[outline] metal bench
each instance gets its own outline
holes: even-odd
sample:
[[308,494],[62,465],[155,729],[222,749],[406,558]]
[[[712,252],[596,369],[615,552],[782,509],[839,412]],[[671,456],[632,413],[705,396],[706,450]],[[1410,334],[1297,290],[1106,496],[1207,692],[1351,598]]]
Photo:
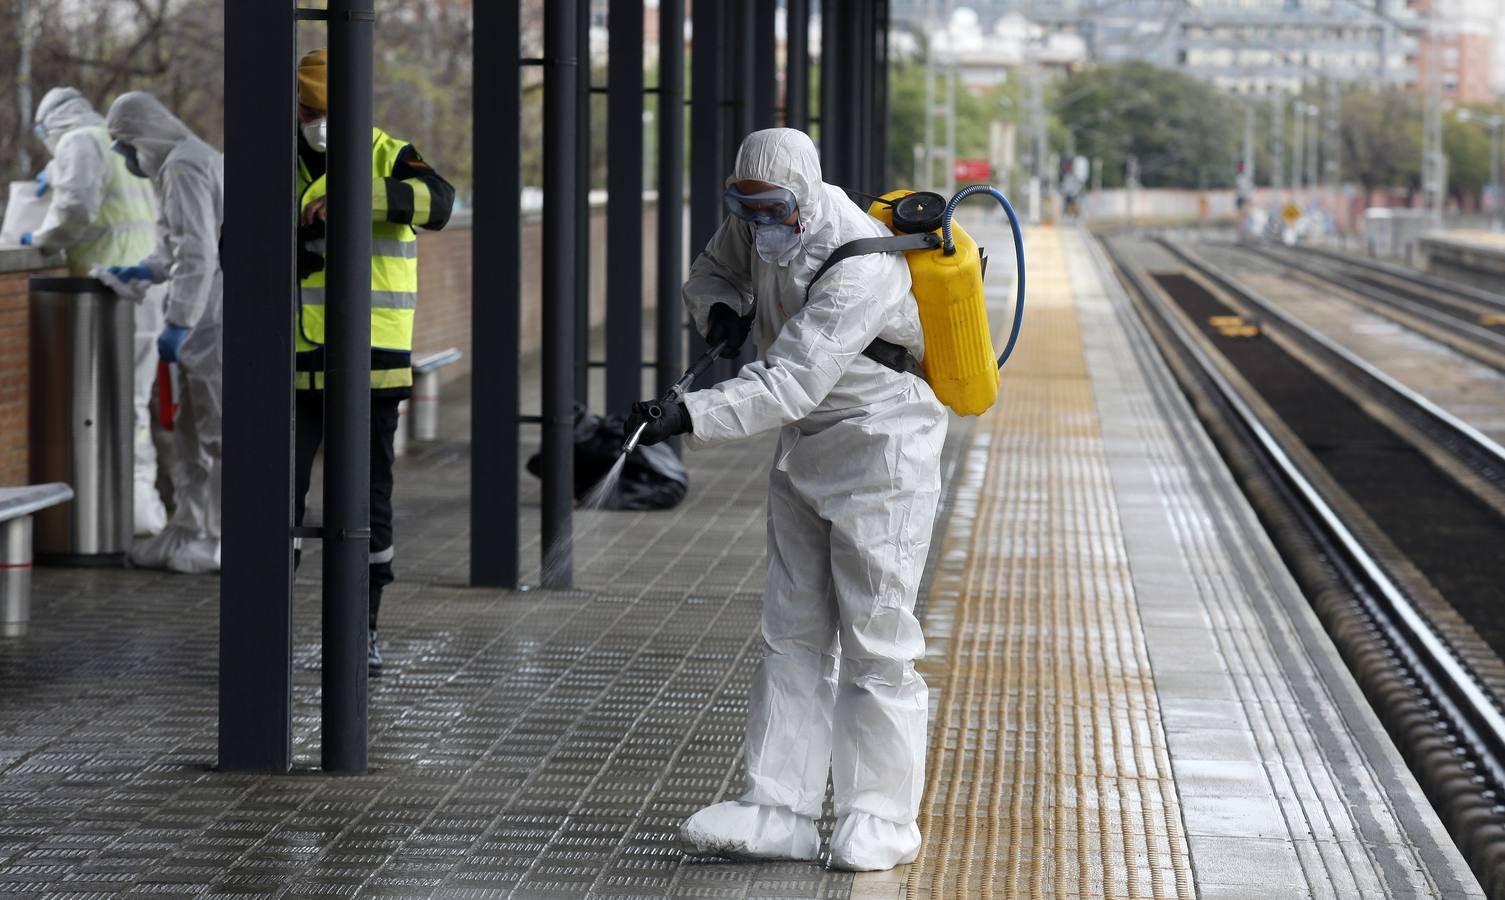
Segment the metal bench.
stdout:
[[74,496],[73,488],[63,482],[0,488],[0,637],[15,637],[25,633],[29,619],[32,558],[32,515],[41,510],[71,500]]

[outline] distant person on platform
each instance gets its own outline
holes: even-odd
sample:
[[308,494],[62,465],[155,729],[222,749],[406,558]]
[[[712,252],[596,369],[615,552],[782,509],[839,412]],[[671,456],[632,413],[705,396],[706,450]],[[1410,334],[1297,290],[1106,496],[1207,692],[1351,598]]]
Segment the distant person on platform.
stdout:
[[135,565],[189,573],[214,572],[220,569],[222,408],[222,277],[218,247],[224,219],[223,156],[199,138],[150,94],[131,92],[118,97],[109,111],[105,125],[129,172],[152,181],[160,210],[155,249],[137,264],[112,268],[109,273],[123,283],[167,283],[166,321],[156,341],[159,358],[178,365],[179,396],[174,431],[175,459],[172,468],[174,511],[166,527],[159,535],[136,543],[129,557]]
[[[102,118],[82,94],[72,87],[56,87],[46,93],[36,112],[34,130],[53,158],[38,175],[37,196],[50,195],[50,207],[38,230],[21,235],[21,244],[46,250],[65,249],[69,274],[74,277],[91,277],[91,269],[133,265],[150,254],[156,243],[157,208],[151,182],[128,172],[123,156],[110,152],[110,138]],[[137,536],[156,535],[166,525],[166,511],[157,489],[158,459],[152,436],[149,403],[157,372],[156,340],[163,326],[165,288],[153,285],[138,298],[135,311],[134,386],[134,531]]]
[[[372,168],[370,474],[370,514],[368,624],[368,671],[379,675],[384,663],[378,644],[378,618],[384,587],[394,581],[393,494],[394,437],[398,423],[398,404],[412,393],[411,351],[418,290],[417,227],[436,231],[448,224],[454,201],[454,188],[428,165],[412,145],[373,127],[370,146]],[[306,54],[298,64],[298,156],[297,189],[300,209],[296,351],[296,460],[295,517],[302,525],[314,459],[322,442],[324,421],[325,266],[326,242],[327,52],[322,48]]]

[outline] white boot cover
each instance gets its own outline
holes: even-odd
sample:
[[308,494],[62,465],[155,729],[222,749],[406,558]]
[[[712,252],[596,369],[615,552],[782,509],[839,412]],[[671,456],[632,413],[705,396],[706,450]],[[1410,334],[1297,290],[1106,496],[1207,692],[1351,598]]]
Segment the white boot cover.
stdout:
[[831,868],[848,871],[882,871],[916,860],[921,841],[921,835],[916,823],[900,824],[861,812],[854,812],[838,818],[832,839],[829,864]]
[[819,856],[820,839],[813,819],[800,815],[785,807],[773,807],[738,801],[717,803],[695,813],[681,826],[680,835],[686,853],[692,855],[717,855],[739,860],[781,860],[814,861]]

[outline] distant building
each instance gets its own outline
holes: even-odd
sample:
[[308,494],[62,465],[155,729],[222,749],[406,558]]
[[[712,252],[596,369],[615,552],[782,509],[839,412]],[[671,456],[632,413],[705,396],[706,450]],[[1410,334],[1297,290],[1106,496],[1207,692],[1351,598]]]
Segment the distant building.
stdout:
[[1415,43],[1409,63],[1418,73],[1417,85],[1423,85],[1435,67],[1443,99],[1461,103],[1486,103],[1496,96],[1494,70],[1500,19],[1505,16],[1496,0],[1411,0],[1411,8],[1427,29],[1435,29],[1435,41],[1431,31],[1424,31]]
[[[1364,4],[1345,0],[1012,0],[977,0],[952,5],[975,15],[979,35],[994,35],[993,55],[1001,59],[1016,54],[1002,34],[1019,30],[1004,23],[1024,19],[1039,32],[1034,45],[1046,48],[1068,36],[1080,42],[1083,59],[1102,62],[1145,61],[1186,72],[1237,93],[1262,93],[1277,89],[1291,91],[1312,80],[1324,78],[1371,83],[1416,84],[1418,15],[1401,0],[1375,0]],[[922,21],[928,13],[939,17],[947,5],[941,0],[894,0],[894,17]]]

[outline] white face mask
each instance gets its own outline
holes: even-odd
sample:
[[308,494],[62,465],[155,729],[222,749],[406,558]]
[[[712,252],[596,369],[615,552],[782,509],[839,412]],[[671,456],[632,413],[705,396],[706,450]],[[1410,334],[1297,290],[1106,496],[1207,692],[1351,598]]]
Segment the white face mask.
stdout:
[[769,263],[786,264],[798,254],[802,246],[799,234],[793,225],[780,223],[768,225],[755,225],[755,248],[760,258]]
[[326,151],[327,143],[327,117],[320,118],[304,123],[300,126],[302,134],[306,142],[316,151],[321,153]]

